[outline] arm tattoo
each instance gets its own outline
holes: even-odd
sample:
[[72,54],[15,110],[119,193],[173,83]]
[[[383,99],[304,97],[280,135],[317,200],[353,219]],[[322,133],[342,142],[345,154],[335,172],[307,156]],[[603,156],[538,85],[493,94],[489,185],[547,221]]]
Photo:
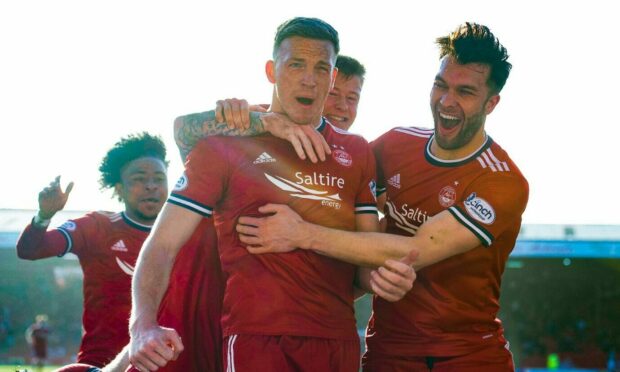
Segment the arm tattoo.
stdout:
[[229,136],[252,136],[264,133],[266,132],[260,117],[260,113],[254,112],[250,112],[250,127],[247,129],[231,129],[224,123],[217,123],[215,117],[215,110],[205,112],[187,115],[178,118],[175,128],[175,140],[184,161],[189,153],[198,142],[201,139],[216,135]]

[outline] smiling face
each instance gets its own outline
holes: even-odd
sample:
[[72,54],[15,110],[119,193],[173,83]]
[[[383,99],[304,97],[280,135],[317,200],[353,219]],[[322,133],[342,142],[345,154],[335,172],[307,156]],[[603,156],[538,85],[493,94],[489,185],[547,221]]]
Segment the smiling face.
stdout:
[[431,94],[431,105],[434,121],[435,134],[431,149],[435,155],[448,159],[455,159],[465,157],[480,147],[485,140],[484,125],[487,115],[491,113],[499,101],[499,95],[491,94],[490,89],[487,84],[490,71],[489,66],[477,63],[460,64],[451,57],[445,57],[441,63],[440,70],[435,79]]
[[325,103],[323,114],[332,124],[344,130],[348,130],[355,120],[360,97],[362,89],[362,81],[360,77],[355,75],[349,76],[338,74],[335,81],[333,89],[330,92]]
[[125,204],[125,211],[129,217],[141,223],[149,225],[153,223],[162,208],[168,193],[167,185],[166,166],[160,159],[152,157],[141,157],[126,164],[121,171],[121,182],[117,183],[115,187],[116,192]]
[[336,56],[334,50],[333,44],[328,41],[296,37],[286,38],[281,44],[276,54],[275,61],[268,61],[266,68],[267,77],[275,86],[271,109],[272,111],[286,114],[295,122],[299,124],[319,125],[325,100],[333,84],[336,73],[334,66]]

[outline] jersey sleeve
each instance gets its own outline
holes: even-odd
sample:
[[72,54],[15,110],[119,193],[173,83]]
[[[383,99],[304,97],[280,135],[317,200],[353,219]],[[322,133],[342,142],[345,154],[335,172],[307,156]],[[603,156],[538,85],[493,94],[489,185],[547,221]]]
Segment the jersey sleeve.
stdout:
[[386,138],[390,132],[387,132],[370,143],[370,146],[374,155],[376,171],[376,194],[377,196],[381,195],[386,192],[385,175],[382,167],[383,157],[383,152]]
[[448,209],[455,218],[478,237],[482,244],[486,246],[491,246],[494,240],[508,228],[519,221],[528,201],[529,189],[527,182],[523,177],[515,173],[507,174],[492,173],[481,177],[470,184],[466,189],[461,199]]
[[70,252],[80,256],[88,254],[88,247],[94,247],[100,239],[100,236],[105,234],[106,230],[105,228],[95,216],[93,212],[74,220],[68,220],[55,229],[62,234],[66,241],[67,245],[64,251],[60,256],[63,256]]
[[54,229],[48,230],[30,224],[25,228],[17,242],[17,252],[20,257],[32,259],[38,259],[56,256],[61,257],[70,252],[80,255],[86,246],[88,233],[88,230],[97,231],[96,221],[87,215],[75,220],[68,220],[60,226]]
[[363,149],[364,163],[362,171],[362,177],[356,197],[355,214],[363,214],[365,213],[378,214],[377,208],[376,173],[376,162],[370,145],[363,139]]
[[173,189],[167,202],[187,209],[204,217],[211,217],[213,212],[213,208],[224,192],[228,177],[227,177],[229,166],[226,149],[220,138],[208,138],[200,141],[188,156],[185,165],[185,170]]
[[64,255],[67,251],[68,242],[63,234],[57,230],[52,230],[48,231],[44,228],[37,227],[31,223],[24,230],[18,239],[16,247],[18,256],[21,258],[34,260],[56,256],[60,257]]

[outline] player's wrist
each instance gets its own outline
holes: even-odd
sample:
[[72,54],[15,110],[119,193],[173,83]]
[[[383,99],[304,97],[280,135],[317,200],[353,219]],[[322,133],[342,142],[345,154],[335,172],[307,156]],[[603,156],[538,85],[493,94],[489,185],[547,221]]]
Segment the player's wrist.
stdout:
[[38,213],[34,216],[33,220],[33,224],[36,226],[40,228],[46,228],[50,225],[51,219],[53,215],[47,215],[38,210]]
[[316,245],[315,236],[318,232],[316,228],[317,226],[313,224],[304,221],[296,228],[298,239],[298,247],[304,249],[309,250],[314,249],[315,245]]
[[255,128],[256,132],[260,133],[265,132],[269,132],[269,126],[270,128],[268,121],[264,120],[263,119],[265,113],[257,112],[251,112],[249,113],[250,117],[250,121],[251,127]]
[[158,325],[156,317],[150,317],[142,316],[137,318],[130,318],[129,327],[130,334],[134,335],[143,333],[149,329],[157,327]]

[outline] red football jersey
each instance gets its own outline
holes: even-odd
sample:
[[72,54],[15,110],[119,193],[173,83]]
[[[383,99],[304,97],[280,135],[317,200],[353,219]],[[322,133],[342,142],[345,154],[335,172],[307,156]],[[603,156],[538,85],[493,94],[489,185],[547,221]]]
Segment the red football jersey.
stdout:
[[307,221],[340,229],[355,230],[355,213],[376,213],[374,172],[375,164],[371,149],[363,138],[338,130],[323,122],[319,129],[332,149],[332,155],[327,161],[316,164],[299,159],[289,143],[268,135],[249,138],[213,137],[200,142],[189,156],[184,176],[179,180],[168,201],[208,217],[214,212],[222,269],[227,281],[224,298],[222,323],[224,335],[245,334],[268,335],[291,335],[343,339],[357,339],[353,310],[353,285],[355,266],[310,251],[298,249],[290,253],[251,255],[239,240],[235,228],[239,216],[261,216],[257,207],[270,203],[287,204]]
[[222,301],[224,289],[217,246],[217,239],[212,218],[204,218],[192,236],[179,252],[176,258],[170,277],[170,284],[161,302],[158,314],[158,321],[160,325],[175,329],[181,338],[184,346],[184,350],[175,361],[170,362],[158,371],[201,372],[216,372],[222,370],[222,335],[220,322]]
[[63,255],[70,252],[77,255],[84,274],[83,285],[84,306],[83,315],[83,324],[84,332],[77,362],[98,366],[103,366],[110,362],[129,341],[128,323],[131,306],[131,281],[136,260],[142,245],[150,230],[150,227],[131,220],[124,213],[92,212],[83,217],[68,221],[56,229],[48,231],[29,225],[19,238],[18,250],[24,245],[37,248],[38,258]]
[[404,235],[415,235],[417,228],[427,219],[447,209],[455,218],[480,239],[480,245],[472,250],[419,270],[413,288],[402,301],[391,303],[375,297],[373,304],[373,315],[367,331],[367,345],[371,352],[405,356],[446,356],[466,354],[497,340],[503,333],[500,321],[495,318],[499,308],[500,283],[506,260],[513,248],[520,228],[521,216],[528,201],[528,183],[504,150],[489,137],[479,149],[466,158],[449,161],[440,160],[431,154],[430,145],[433,131],[416,128],[394,128],[372,143],[378,166],[378,193],[387,192],[385,212],[388,221],[387,232]]

